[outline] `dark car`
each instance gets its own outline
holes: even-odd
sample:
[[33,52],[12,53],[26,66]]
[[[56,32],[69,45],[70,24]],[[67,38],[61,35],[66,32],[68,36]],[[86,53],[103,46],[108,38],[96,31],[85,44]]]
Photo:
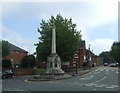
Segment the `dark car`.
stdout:
[[2,72],[2,79],[8,78],[12,78],[16,76],[15,75],[13,71],[14,70],[5,70],[3,71]]
[[116,63],[112,63],[111,62],[110,67],[117,67],[117,64]]

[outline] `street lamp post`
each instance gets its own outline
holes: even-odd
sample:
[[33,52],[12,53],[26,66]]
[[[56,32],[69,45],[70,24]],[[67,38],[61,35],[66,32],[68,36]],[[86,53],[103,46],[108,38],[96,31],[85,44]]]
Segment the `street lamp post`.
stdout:
[[77,59],[76,61],[76,75],[77,73]]

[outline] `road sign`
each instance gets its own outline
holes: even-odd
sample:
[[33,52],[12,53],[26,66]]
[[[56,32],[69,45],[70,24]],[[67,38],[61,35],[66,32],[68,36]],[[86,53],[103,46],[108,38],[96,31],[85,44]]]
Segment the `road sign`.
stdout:
[[75,54],[74,57],[76,59],[78,59],[78,54]]

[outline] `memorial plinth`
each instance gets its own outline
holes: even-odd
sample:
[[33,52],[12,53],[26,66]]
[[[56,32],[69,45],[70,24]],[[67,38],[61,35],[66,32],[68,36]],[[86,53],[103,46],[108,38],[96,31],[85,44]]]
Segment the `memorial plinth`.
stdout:
[[47,67],[46,74],[51,75],[60,75],[66,73],[61,69],[61,65],[60,58],[56,53],[51,53],[49,57],[48,58],[48,62]]

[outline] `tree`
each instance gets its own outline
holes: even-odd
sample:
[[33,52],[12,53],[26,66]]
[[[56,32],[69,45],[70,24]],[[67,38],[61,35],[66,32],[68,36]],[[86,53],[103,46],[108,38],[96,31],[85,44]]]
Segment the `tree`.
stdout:
[[35,61],[35,57],[32,55],[28,55],[24,57],[23,60],[22,66],[25,67],[30,67],[28,68],[33,67],[36,65]]
[[104,51],[106,52],[103,52],[98,56],[103,57],[103,62],[105,63],[109,63],[114,60],[113,59],[111,56],[109,51]]
[[2,57],[5,57],[9,55],[10,53],[10,46],[8,41],[1,40],[3,41],[1,42],[0,43],[0,47],[2,44]]
[[116,62],[119,62],[120,65],[120,42],[114,42],[111,48],[111,51],[110,52],[112,57],[113,57]]
[[43,61],[46,61],[51,51],[51,47],[52,35],[52,23],[53,23],[52,21],[53,17],[55,21],[56,31],[56,45],[57,53],[60,57],[62,61],[68,61],[72,59],[73,59],[73,57],[78,47],[78,41],[79,43],[81,39],[81,35],[80,32],[76,31],[76,24],[73,24],[71,17],[70,19],[63,18],[60,14],[58,14],[55,19],[53,16],[51,16],[51,19],[47,20],[48,21],[42,20],[42,22],[40,24],[40,28],[38,28],[38,32],[40,33],[39,41],[40,39],[39,43],[35,44],[37,47],[36,46],[36,51],[37,57]]

